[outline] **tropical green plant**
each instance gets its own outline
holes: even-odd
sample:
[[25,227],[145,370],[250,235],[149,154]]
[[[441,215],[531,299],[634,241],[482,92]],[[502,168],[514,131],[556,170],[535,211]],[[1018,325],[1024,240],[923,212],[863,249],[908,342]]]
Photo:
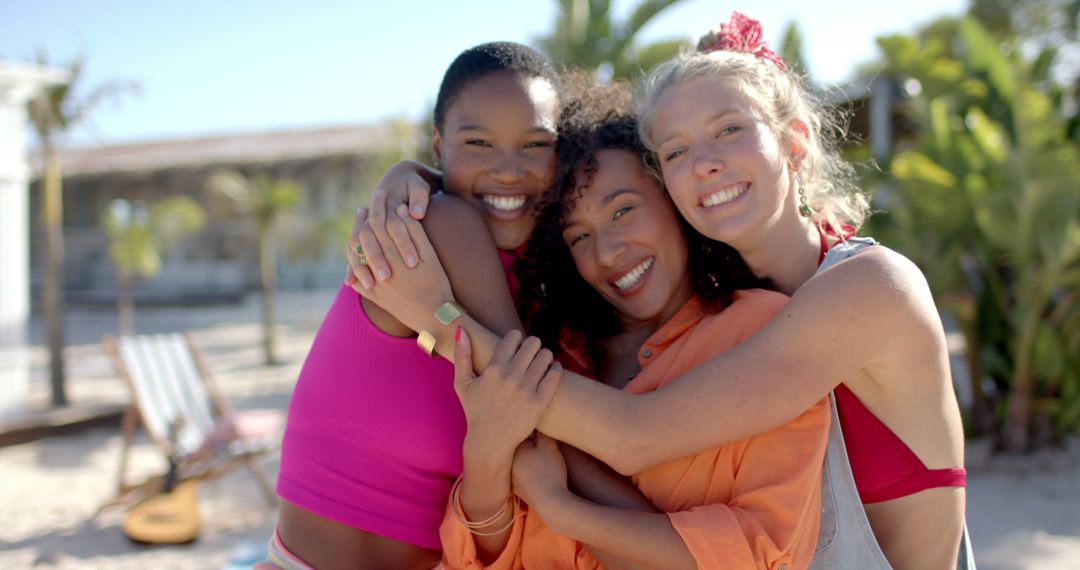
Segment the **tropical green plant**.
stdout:
[[791,21],[787,26],[784,31],[780,45],[778,54],[790,70],[801,76],[809,76],[809,69],[804,57],[803,48],[803,38],[796,21]]
[[113,200],[102,219],[103,225],[110,242],[109,252],[116,270],[117,286],[118,334],[129,335],[134,334],[134,302],[133,291],[135,278],[152,278],[160,272],[162,253],[173,243],[201,229],[205,222],[205,215],[201,206],[192,198],[185,196],[175,196],[159,200],[149,206],[143,201]]
[[955,317],[965,338],[976,408],[997,413],[988,421],[999,429],[999,441],[1008,452],[1028,450],[1033,426],[1047,424],[1057,436],[1080,426],[1080,199],[1080,148],[1068,138],[1065,114],[1045,89],[1047,61],[1056,55],[1048,50],[1027,61],[1017,49],[1003,49],[976,19],[968,17],[948,25],[937,23],[936,32],[922,37],[890,36],[878,40],[886,59],[885,74],[907,87],[906,115],[919,127],[915,144],[897,153],[887,166],[893,178],[884,207],[888,212],[876,229],[924,269],[940,307]]
[[[110,81],[95,87],[84,94],[80,90],[85,68],[85,57],[81,55],[74,58],[65,68],[68,74],[68,82],[44,88],[40,94],[27,103],[28,115],[38,139],[45,167],[41,185],[41,209],[45,257],[42,270],[42,300],[49,357],[49,369],[51,404],[55,407],[67,405],[63,352],[65,343],[63,326],[64,306],[62,281],[63,251],[63,203],[61,167],[56,148],[59,140],[63,135],[86,121],[91,111],[105,100],[125,91],[135,91],[136,85],[130,82]],[[37,55],[37,63],[43,67],[49,67],[49,58],[43,50]]]
[[274,296],[277,280],[277,269],[275,253],[275,226],[283,215],[294,210],[302,196],[301,189],[295,182],[276,179],[265,173],[258,173],[248,177],[234,170],[223,170],[211,174],[206,187],[214,194],[226,198],[237,212],[251,217],[255,224],[257,234],[264,358],[267,365],[278,364],[275,347],[274,322]]
[[639,46],[636,41],[641,30],[664,10],[680,0],[643,0],[633,11],[629,18],[622,22],[614,21],[611,0],[559,0],[556,20],[553,32],[537,41],[538,45],[556,65],[595,71],[606,68],[615,79],[631,79],[675,55],[687,41],[682,39],[672,39]]

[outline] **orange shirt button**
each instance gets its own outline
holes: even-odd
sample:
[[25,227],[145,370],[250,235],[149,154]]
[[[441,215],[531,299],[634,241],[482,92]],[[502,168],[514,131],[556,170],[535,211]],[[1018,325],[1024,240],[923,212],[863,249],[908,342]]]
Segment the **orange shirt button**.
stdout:
[[646,358],[648,358],[652,356],[652,352],[650,348],[646,348],[642,351],[642,355]]

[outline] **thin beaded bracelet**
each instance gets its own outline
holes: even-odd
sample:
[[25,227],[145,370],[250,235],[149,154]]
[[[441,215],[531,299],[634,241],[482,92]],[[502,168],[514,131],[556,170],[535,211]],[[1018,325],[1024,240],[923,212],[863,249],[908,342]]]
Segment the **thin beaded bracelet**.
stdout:
[[[513,525],[517,517],[516,503],[511,494],[495,514],[481,521],[471,521],[464,517],[460,500],[461,490],[463,479],[459,478],[453,487],[451,495],[452,509],[455,518],[473,534],[479,536],[494,536],[506,531]],[[500,528],[492,531],[483,531],[479,530],[492,525],[507,512],[507,507],[512,507],[514,512],[506,524]]]

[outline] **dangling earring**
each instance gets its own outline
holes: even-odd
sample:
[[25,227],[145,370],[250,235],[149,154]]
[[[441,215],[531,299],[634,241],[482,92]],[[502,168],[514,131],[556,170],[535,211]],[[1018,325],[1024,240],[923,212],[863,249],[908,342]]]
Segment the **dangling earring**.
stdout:
[[797,193],[799,197],[799,202],[800,202],[798,210],[800,215],[804,217],[811,217],[814,211],[809,207],[805,193],[805,188],[798,173],[797,172],[794,176],[795,185],[797,186]]

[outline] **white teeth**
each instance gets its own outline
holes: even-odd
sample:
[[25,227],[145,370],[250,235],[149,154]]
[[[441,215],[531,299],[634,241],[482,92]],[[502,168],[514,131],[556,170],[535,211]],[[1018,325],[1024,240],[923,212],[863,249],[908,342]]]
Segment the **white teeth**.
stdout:
[[483,195],[482,198],[484,202],[499,210],[507,211],[511,211],[519,209],[524,206],[527,200],[527,196],[518,196],[510,197],[490,195]]
[[729,202],[741,196],[749,187],[749,183],[726,189],[715,192],[704,197],[701,201],[701,205],[705,207],[710,207]]
[[625,275],[614,282],[614,284],[619,289],[628,289],[637,283],[645,272],[650,268],[654,261],[654,258],[650,257],[641,263]]

